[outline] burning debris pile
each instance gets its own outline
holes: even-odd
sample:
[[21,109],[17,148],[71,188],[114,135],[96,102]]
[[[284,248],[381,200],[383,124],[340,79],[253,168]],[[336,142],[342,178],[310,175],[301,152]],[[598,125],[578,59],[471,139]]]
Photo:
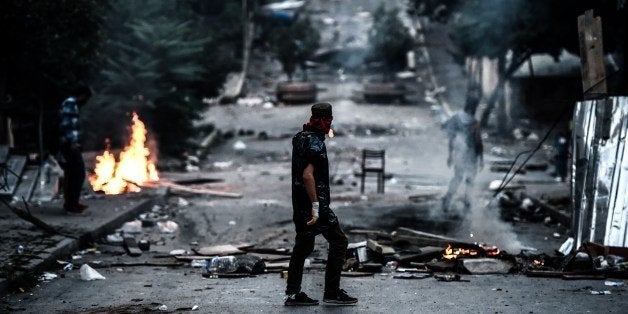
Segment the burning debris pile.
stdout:
[[[465,274],[522,274],[532,277],[552,277],[566,279],[589,279],[628,278],[628,249],[602,246],[590,242],[577,251],[565,255],[558,253],[554,256],[523,251],[514,256],[494,246],[460,241],[456,239],[407,228],[399,228],[392,233],[376,230],[353,230],[348,233],[360,237],[366,237],[365,241],[349,244],[346,261],[341,276],[350,277],[372,276],[377,273],[385,274],[397,279],[423,279],[432,277],[439,281],[467,281]],[[190,244],[190,249],[176,249],[169,252],[159,252],[164,240],[147,240],[145,234],[143,239],[136,240],[136,236],[145,232],[157,215],[165,219],[178,208],[188,206],[181,201],[171,208],[156,205],[150,213],[140,215],[138,220],[125,224],[120,234],[108,235],[106,243],[97,249],[113,252],[116,245],[120,246],[116,259],[108,260],[98,255],[81,257],[81,262],[97,268],[106,267],[156,266],[175,267],[189,267],[198,269],[203,277],[215,279],[248,277],[278,272],[282,278],[286,278],[291,251],[287,248],[273,248],[251,243],[222,244],[210,246],[202,246],[195,242]],[[315,256],[305,261],[305,268],[324,271],[326,260]],[[167,230],[160,225],[161,219],[157,219],[160,234],[176,235],[177,229]],[[120,255],[130,256],[136,261],[120,260]],[[87,255],[84,251],[78,255]]]
[[[354,230],[349,233],[360,235],[366,235],[368,239],[364,242],[351,244],[348,254],[349,258],[345,269],[352,272],[371,273],[384,271],[393,272],[395,277],[404,278],[424,278],[433,276],[442,281],[443,277],[434,273],[446,273],[447,280],[460,280],[460,274],[500,274],[515,273],[538,277],[556,277],[566,279],[587,279],[628,278],[628,249],[615,247],[602,246],[592,243],[585,244],[578,250],[572,253],[570,248],[562,248],[553,256],[523,250],[515,256],[496,247],[478,243],[469,243],[438,235],[406,228],[399,228],[391,233],[372,230]],[[419,277],[406,274],[408,273],[422,273]]]
[[156,155],[149,150],[146,146],[146,137],[147,131],[145,125],[134,112],[132,118],[131,133],[129,143],[120,153],[117,162],[113,153],[110,152],[110,148],[108,144],[102,155],[96,157],[96,161],[94,173],[88,177],[94,191],[101,191],[107,194],[120,194],[126,192],[139,192],[145,183],[153,181],[158,181],[159,177],[154,162]]

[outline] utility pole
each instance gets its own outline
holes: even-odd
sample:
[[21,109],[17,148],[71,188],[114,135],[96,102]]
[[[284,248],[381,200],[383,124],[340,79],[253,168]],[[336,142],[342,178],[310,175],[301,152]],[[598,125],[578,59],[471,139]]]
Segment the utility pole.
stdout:
[[[595,241],[595,234],[597,229],[603,229],[602,224],[597,222],[596,217],[605,217],[604,212],[608,213],[608,208],[596,208],[595,203],[598,182],[599,156],[600,146],[604,146],[610,135],[610,121],[612,113],[612,103],[607,97],[607,89],[605,72],[601,18],[593,16],[593,10],[587,10],[584,15],[578,16],[578,29],[580,45],[580,52],[583,94],[584,100],[590,100],[589,104],[595,107],[595,127],[591,145],[590,156],[573,161],[577,165],[572,183],[573,223],[572,229],[577,233],[575,247],[579,247],[584,241]],[[587,239],[583,239],[583,234],[587,234],[584,230],[589,230]],[[576,129],[571,137],[576,138]],[[583,180],[576,180],[584,177],[584,182],[577,182]]]

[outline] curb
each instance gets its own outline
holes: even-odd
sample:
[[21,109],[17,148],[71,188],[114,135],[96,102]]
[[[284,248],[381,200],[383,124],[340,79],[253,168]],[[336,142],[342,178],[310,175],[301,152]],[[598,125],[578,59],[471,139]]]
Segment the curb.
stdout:
[[[68,238],[61,239],[54,248],[43,254],[42,259],[38,259],[33,261],[24,267],[29,273],[38,273],[42,272],[47,268],[55,264],[57,260],[67,256],[74,252],[83,245],[104,236],[117,228],[127,221],[135,217],[141,213],[150,210],[153,205],[165,202],[165,198],[168,192],[168,189],[160,189],[155,195],[148,199],[141,202],[134,207],[119,215],[112,218],[93,230],[85,232],[76,239]],[[9,283],[7,279],[2,278],[0,281],[0,297],[9,294]]]

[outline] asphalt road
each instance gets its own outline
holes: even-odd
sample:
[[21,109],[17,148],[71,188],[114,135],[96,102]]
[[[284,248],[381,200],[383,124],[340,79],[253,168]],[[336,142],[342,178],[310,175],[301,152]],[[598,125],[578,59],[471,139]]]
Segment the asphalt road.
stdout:
[[[440,282],[432,278],[417,280],[393,279],[390,274],[363,278],[342,278],[341,285],[360,300],[356,306],[342,307],[323,305],[295,309],[283,306],[283,292],[286,282],[277,274],[268,274],[252,278],[232,279],[206,279],[201,277],[199,270],[158,268],[125,268],[123,272],[112,269],[105,269],[101,272],[107,279],[103,281],[80,281],[77,273],[71,274],[65,278],[42,284],[29,295],[16,296],[4,310],[32,313],[49,313],[54,312],[83,313],[155,311],[166,304],[168,311],[185,312],[197,305],[200,313],[284,313],[288,312],[387,313],[625,313],[627,301],[625,288],[612,288],[604,286],[603,281],[567,281],[555,279],[532,278],[515,275],[503,275],[461,276],[469,282]],[[317,299],[322,299],[323,271],[313,270],[304,275],[304,290]],[[591,295],[590,290],[610,290],[612,295]]]

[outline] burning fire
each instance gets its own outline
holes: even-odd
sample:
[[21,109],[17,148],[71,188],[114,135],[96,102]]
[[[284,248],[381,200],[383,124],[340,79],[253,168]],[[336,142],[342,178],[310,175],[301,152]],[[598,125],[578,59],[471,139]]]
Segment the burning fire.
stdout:
[[488,257],[489,256],[495,256],[500,254],[501,252],[501,250],[495,246],[493,246],[489,247],[489,246],[480,245],[485,251]]
[[443,258],[450,260],[456,259],[457,258],[461,255],[472,256],[477,256],[478,254],[477,250],[458,248],[452,248],[451,244],[448,244],[448,246],[445,250],[444,255],[443,253]]
[[[456,259],[459,257],[475,257],[479,255],[479,251],[472,249],[454,248],[449,243],[443,254],[443,258],[450,260]],[[483,249],[486,256],[496,256],[501,253],[500,249],[495,246],[488,247],[480,244],[479,246]]]
[[147,132],[144,124],[139,118],[137,114],[133,112],[130,142],[120,154],[118,163],[116,161],[115,156],[110,152],[108,142],[105,150],[102,155],[96,157],[96,161],[94,173],[88,177],[94,191],[102,191],[106,194],[118,194],[129,191],[132,192],[139,192],[143,184],[150,181],[158,181],[159,177],[155,166],[149,157],[151,157],[150,151],[145,146]]

